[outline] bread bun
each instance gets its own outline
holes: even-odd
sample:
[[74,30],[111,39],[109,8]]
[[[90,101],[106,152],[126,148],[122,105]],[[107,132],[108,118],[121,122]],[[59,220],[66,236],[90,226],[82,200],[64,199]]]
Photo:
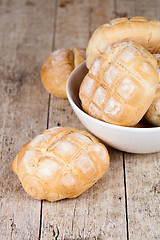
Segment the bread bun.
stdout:
[[152,53],[160,53],[160,22],[155,20],[150,20],[143,17],[134,17],[130,18],[121,18],[113,20],[108,24],[105,24],[99,27],[93,34],[90,40],[89,41],[88,46],[86,52],[86,64],[89,69],[92,65],[97,56],[102,50],[108,46],[118,42],[129,41],[137,42],[139,43],[149,51]]
[[75,67],[75,63],[77,65],[76,66],[86,59],[84,57],[83,59],[83,54],[84,48],[74,48],[74,51],[67,49],[63,48],[65,49],[60,49],[53,52],[47,59],[44,63],[44,64],[41,71],[41,76],[42,82],[47,91],[53,95],[57,97],[63,98],[67,98],[66,90],[66,86],[67,80],[71,73]]
[[45,199],[50,201],[54,201],[66,198],[73,198],[78,196],[93,185],[96,181],[102,177],[106,171],[109,165],[109,157],[107,149],[95,138],[87,132],[71,128],[61,128],[53,128],[45,131],[23,146],[19,153],[14,160],[12,164],[13,170],[21,182],[26,192],[34,198],[39,199]]
[[159,76],[159,84],[156,92],[155,95],[154,99],[146,114],[145,115],[146,120],[148,121],[155,126],[159,126],[160,128],[160,54],[155,54],[154,56],[156,57],[158,64],[157,69]]
[[136,125],[147,111],[153,100],[158,85],[159,79],[157,71],[156,72],[157,61],[154,56],[138,43],[128,42],[124,42],[120,43],[117,43],[108,47],[100,53],[82,82],[79,95],[84,111],[96,118],[113,124],[125,126],[131,126]]

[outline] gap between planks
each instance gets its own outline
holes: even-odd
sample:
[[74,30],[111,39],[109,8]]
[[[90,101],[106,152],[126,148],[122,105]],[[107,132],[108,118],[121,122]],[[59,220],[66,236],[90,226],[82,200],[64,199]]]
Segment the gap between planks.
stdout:
[[[57,18],[58,4],[58,0],[55,0],[55,7],[54,16],[55,20],[53,24],[53,31],[52,46],[52,52],[54,49],[55,43],[56,27]],[[38,239],[41,240],[42,230],[42,221],[43,205],[43,200],[41,200],[40,212],[39,231],[39,235]],[[48,99],[48,103],[47,118],[47,130],[49,127],[49,122],[50,110],[51,94],[49,94]]]
[[128,216],[128,207],[127,196],[127,192],[126,179],[126,175],[125,160],[125,154],[123,151],[123,165],[124,179],[124,185],[125,199],[125,205],[126,219],[126,228],[127,236],[127,240],[129,240],[129,231]]
[[[126,179],[126,175],[125,160],[125,154],[123,151],[123,171],[124,185],[125,201],[125,206],[126,222],[126,228],[127,240],[129,240],[129,231],[128,216],[128,209],[127,194],[127,190]],[[116,16],[116,18],[120,17],[118,15],[118,10],[117,1],[119,0],[114,0],[115,18]]]

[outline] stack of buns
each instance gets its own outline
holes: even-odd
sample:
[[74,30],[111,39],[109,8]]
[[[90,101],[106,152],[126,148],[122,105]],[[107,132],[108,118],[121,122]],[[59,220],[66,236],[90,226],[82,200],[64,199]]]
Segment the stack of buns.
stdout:
[[106,122],[122,126],[135,126],[144,117],[151,123],[156,126],[160,126],[160,101],[159,80],[159,73],[160,63],[159,59],[160,47],[160,22],[155,20],[150,20],[143,17],[135,17],[131,18],[123,18],[112,20],[109,24],[105,24],[96,29],[89,41],[86,52],[86,64],[89,70],[89,71],[82,82],[79,94],[83,110],[92,116]]
[[[141,127],[140,121],[144,116],[146,120],[156,126],[160,126],[160,40],[160,22],[153,20],[149,20],[142,17],[134,17],[129,19],[125,18],[117,19],[101,26],[95,31],[89,41],[86,53],[86,64],[89,70],[82,82],[80,88],[79,95],[84,111],[96,118],[109,123],[124,126],[137,126]],[[27,193],[37,199],[45,199],[50,201],[54,201],[66,198],[73,198],[78,196],[90,187],[104,175],[108,168],[109,164],[109,155],[105,146],[89,133],[72,128],[59,128],[48,129],[24,145],[14,160],[12,166],[13,170],[18,177]],[[71,49],[62,49],[54,51],[45,62],[42,68],[41,75],[42,82],[47,90],[52,94],[58,97],[66,98],[66,86],[67,80],[71,73],[79,64],[85,60],[85,49],[79,48]]]
[[85,77],[81,85],[79,94],[82,104],[83,109],[90,115],[98,119],[114,124],[124,126],[132,126],[137,124],[141,120],[153,101],[159,82],[159,77],[156,69],[157,65],[157,61],[155,57],[139,44],[134,42],[121,42],[109,46],[100,53],[94,62],[88,73]]

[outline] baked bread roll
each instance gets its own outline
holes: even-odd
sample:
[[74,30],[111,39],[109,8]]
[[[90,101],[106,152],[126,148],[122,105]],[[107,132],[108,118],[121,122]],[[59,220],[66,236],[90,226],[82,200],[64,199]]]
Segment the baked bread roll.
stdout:
[[34,198],[39,199],[45,199],[50,201],[54,201],[66,198],[73,198],[78,196],[93,185],[96,181],[102,177],[106,171],[109,165],[109,157],[107,149],[95,138],[87,132],[78,130],[71,128],[52,128],[45,131],[23,146],[19,153],[14,160],[12,166],[13,170],[21,182],[26,192]]
[[43,66],[41,72],[41,76],[42,82],[47,91],[57,97],[63,98],[67,98],[66,90],[66,86],[67,80],[69,76],[75,67],[85,60],[85,53],[84,55],[85,49],[83,48],[74,48],[73,51],[69,49],[60,49],[55,51],[48,57]]
[[102,50],[108,46],[118,42],[129,41],[137,42],[139,43],[149,51],[152,53],[160,53],[160,22],[155,20],[150,20],[143,17],[134,17],[130,18],[121,18],[113,20],[108,24],[105,24],[99,27],[93,34],[90,40],[89,41],[88,46],[86,52],[86,64],[89,69],[92,65],[97,56]]
[[154,56],[141,46],[140,44],[131,42],[122,42],[110,46],[100,53],[82,82],[80,88],[79,96],[82,104],[82,108],[90,115],[98,119],[114,124],[124,126],[131,126],[136,125],[147,111],[153,100],[158,85],[159,79],[157,71],[156,72],[157,61]]
[[160,128],[160,54],[155,54],[154,56],[156,57],[158,64],[157,69],[159,76],[159,84],[156,92],[155,95],[154,99],[146,114],[145,115],[146,120],[148,121],[155,126],[159,126]]

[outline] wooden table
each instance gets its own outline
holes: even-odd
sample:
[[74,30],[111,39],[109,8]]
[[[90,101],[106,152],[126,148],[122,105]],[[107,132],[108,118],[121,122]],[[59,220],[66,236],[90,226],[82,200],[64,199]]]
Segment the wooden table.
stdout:
[[78,46],[85,47],[92,32],[100,25],[116,17],[127,17],[139,15],[160,20],[160,0],[60,0],[0,0],[0,103],[0,145],[1,149],[0,172],[0,240],[28,240],[43,239],[47,240],[58,239],[72,240],[76,239],[119,240],[160,240],[160,224],[159,209],[160,179],[159,175],[160,163],[160,153],[141,155],[124,153],[109,147],[111,161],[109,170],[101,180],[79,197],[75,199],[69,199],[56,202],[38,201],[33,199],[25,193],[18,179],[11,169],[11,163],[23,144],[47,128],[55,126],[69,126],[83,129],[83,127],[73,112],[68,101],[50,96],[41,84],[40,75],[41,66],[52,50],[60,48]]

